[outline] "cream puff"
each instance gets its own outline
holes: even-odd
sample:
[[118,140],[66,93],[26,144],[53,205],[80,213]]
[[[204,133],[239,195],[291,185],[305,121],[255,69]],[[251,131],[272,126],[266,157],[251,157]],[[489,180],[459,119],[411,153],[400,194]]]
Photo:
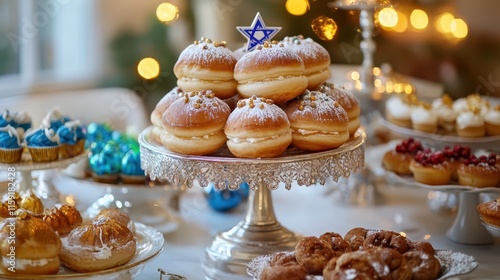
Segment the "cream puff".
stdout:
[[402,97],[396,96],[392,96],[386,101],[385,108],[385,114],[387,121],[401,127],[412,128],[411,114],[412,110],[412,104],[405,101]]
[[438,126],[447,132],[453,132],[455,129],[456,119],[458,114],[453,108],[453,101],[449,95],[444,95],[442,98],[436,99],[432,102],[432,107],[437,114],[438,118]]
[[153,129],[151,135],[155,137],[158,141],[160,136],[163,132],[162,119],[163,114],[170,105],[176,100],[182,97],[182,91],[179,87],[175,87],[165,94],[158,102],[152,112],[150,116],[150,120],[153,126]]

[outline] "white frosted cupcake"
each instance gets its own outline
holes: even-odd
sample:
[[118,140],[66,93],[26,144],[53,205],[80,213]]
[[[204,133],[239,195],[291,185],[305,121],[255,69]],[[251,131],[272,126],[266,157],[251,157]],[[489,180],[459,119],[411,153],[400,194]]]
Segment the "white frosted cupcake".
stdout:
[[486,113],[484,117],[485,123],[486,134],[492,136],[500,135],[500,105],[490,110]]
[[436,132],[438,125],[438,114],[433,110],[431,105],[423,103],[413,107],[411,113],[411,117],[412,127],[414,130],[432,133]]
[[458,136],[467,137],[483,137],[485,134],[485,124],[484,117],[480,113],[479,107],[469,111],[465,111],[458,114],[456,124],[456,131]]
[[412,126],[411,117],[411,113],[412,109],[410,104],[404,101],[401,97],[393,96],[386,101],[386,119],[390,122],[396,125],[403,127],[411,128]]
[[436,113],[438,117],[438,126],[448,132],[451,132],[455,130],[455,126],[457,115],[458,115],[453,108],[453,101],[450,96],[445,94],[442,98],[436,99],[432,102],[432,108]]

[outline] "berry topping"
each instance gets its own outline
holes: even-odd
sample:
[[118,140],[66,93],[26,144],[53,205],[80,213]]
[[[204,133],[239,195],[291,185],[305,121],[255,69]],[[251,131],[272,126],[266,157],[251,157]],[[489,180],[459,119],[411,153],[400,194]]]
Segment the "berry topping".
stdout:
[[443,152],[439,151],[431,152],[433,151],[427,150],[425,151],[419,151],[414,157],[415,161],[424,166],[437,165],[441,164],[445,162],[445,156]]
[[496,165],[497,161],[497,159],[496,154],[491,154],[487,156],[485,155],[478,157],[474,156],[476,155],[471,155],[469,158],[465,159],[464,163],[467,165],[475,165],[488,166],[486,165],[492,166]]
[[423,150],[422,144],[418,141],[412,138],[408,138],[408,139],[402,141],[400,145],[399,143],[396,147],[396,152],[401,153],[406,153],[415,154],[419,151]]
[[443,152],[445,156],[445,157],[449,158],[458,159],[462,159],[470,157],[471,153],[471,148],[469,147],[458,144],[457,144],[452,148],[448,146],[444,147]]

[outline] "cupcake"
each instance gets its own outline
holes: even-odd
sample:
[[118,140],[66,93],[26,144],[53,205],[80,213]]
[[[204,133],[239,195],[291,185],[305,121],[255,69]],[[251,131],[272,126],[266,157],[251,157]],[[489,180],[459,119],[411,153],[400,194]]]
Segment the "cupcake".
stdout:
[[120,177],[123,183],[128,184],[144,184],[146,179],[145,172],[141,167],[141,163],[140,152],[133,150],[129,150],[123,157],[121,161],[121,170]]
[[58,135],[61,146],[59,151],[61,158],[69,158],[80,154],[84,151],[85,139],[85,135],[81,126],[80,121],[70,121],[59,127],[56,133]]
[[30,115],[25,111],[21,111],[14,113],[13,116],[14,119],[17,124],[16,128],[22,128],[25,133],[32,127],[32,120]]
[[114,141],[108,141],[99,153],[94,154],[93,153],[89,159],[89,166],[91,171],[91,175],[96,182],[106,183],[110,184],[112,183],[116,183],[119,177],[121,166],[122,154],[120,153],[118,144],[114,143]]
[[411,116],[412,128],[415,130],[424,132],[433,133],[437,131],[438,125],[438,116],[432,108],[430,104],[422,103],[419,105],[414,107],[411,112]]
[[436,113],[438,117],[438,126],[447,132],[451,132],[455,130],[455,126],[456,122],[457,112],[453,110],[453,100],[447,95],[445,95],[441,98],[437,99],[433,101],[432,106],[433,109]]
[[483,137],[485,134],[485,122],[483,117],[480,113],[480,108],[475,106],[471,106],[470,110],[461,112],[458,114],[456,122],[456,131],[458,136],[467,137]]
[[34,162],[48,162],[57,160],[58,158],[60,146],[59,142],[59,138],[56,134],[53,129],[47,128],[39,128],[32,131],[25,136],[26,145],[29,151]]
[[50,111],[47,114],[42,120],[41,125],[42,123],[42,127],[46,128],[50,128],[54,130],[55,132],[60,127],[66,122],[71,121],[70,117],[64,116],[55,108]]
[[500,135],[500,105],[492,109],[487,112],[484,117],[486,133],[487,135],[492,136]]
[[8,125],[4,127],[0,127],[0,162],[5,163],[16,163],[21,161],[23,150],[22,144],[21,137],[18,132],[14,127]]
[[0,127],[5,127],[9,125],[15,128],[17,125],[16,121],[15,121],[13,113],[12,115],[9,110],[5,109],[3,113],[0,116]]
[[393,96],[387,100],[386,105],[386,109],[385,113],[388,121],[398,126],[409,128],[413,127],[412,126],[411,119],[411,110],[412,112],[411,104],[404,102],[402,98],[397,96]]

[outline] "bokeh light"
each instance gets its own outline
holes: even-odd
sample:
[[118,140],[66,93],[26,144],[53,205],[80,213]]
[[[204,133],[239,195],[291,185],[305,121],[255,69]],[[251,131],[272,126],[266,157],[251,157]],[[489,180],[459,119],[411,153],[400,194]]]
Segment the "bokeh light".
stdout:
[[287,11],[291,14],[295,16],[300,16],[305,14],[309,9],[309,1],[307,0],[287,0],[285,6]]
[[179,11],[178,7],[170,3],[166,2],[159,5],[156,10],[156,15],[158,19],[162,22],[167,24],[172,22],[178,19],[179,15]]
[[390,7],[385,7],[387,8],[384,8],[378,12],[378,21],[382,27],[395,27],[398,22],[398,14],[394,8]]
[[426,28],[428,24],[428,16],[426,12],[422,10],[418,9],[414,9],[416,10],[413,10],[410,16],[410,22],[413,27],[418,30],[421,30]]
[[435,23],[435,27],[438,32],[445,34],[451,33],[451,22],[455,19],[453,15],[451,13],[445,12],[437,16]]
[[451,32],[454,37],[461,39],[466,37],[468,33],[468,27],[464,20],[457,18],[451,21],[450,28]]
[[337,31],[337,25],[334,20],[325,16],[319,16],[311,23],[311,27],[314,32],[321,40],[325,41],[329,41],[333,39]]
[[138,64],[137,68],[139,75],[145,79],[153,79],[159,76],[160,70],[160,66],[157,60],[148,57],[141,60]]
[[405,32],[408,26],[408,20],[405,14],[398,12],[398,21],[396,25],[391,29],[395,31],[396,32],[400,33]]

